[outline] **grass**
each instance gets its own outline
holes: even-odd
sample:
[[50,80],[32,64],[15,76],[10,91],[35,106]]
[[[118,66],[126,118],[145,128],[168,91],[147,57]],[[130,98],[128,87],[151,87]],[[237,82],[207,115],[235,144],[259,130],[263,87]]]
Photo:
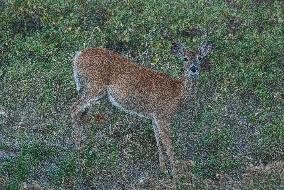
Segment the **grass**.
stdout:
[[[69,110],[70,105],[76,100],[75,84],[72,78],[71,60],[77,50],[88,47],[105,47],[120,53],[139,64],[167,73],[175,78],[182,74],[182,63],[169,53],[171,43],[176,41],[184,43],[190,50],[195,50],[200,43],[207,39],[213,42],[215,49],[209,58],[210,64],[201,73],[198,93],[199,101],[195,117],[187,119],[176,119],[173,123],[172,133],[174,137],[176,156],[178,160],[192,160],[193,164],[189,168],[188,175],[183,176],[178,185],[178,189],[231,189],[241,185],[241,189],[283,189],[283,170],[284,144],[283,98],[284,66],[284,4],[278,0],[208,1],[201,0],[193,2],[181,0],[177,1],[164,0],[150,1],[135,0],[131,1],[82,1],[78,0],[66,1],[50,1],[13,0],[0,2],[1,18],[0,42],[0,151],[9,151],[17,153],[17,158],[0,159],[0,189],[15,189],[34,183],[46,188],[63,189],[73,189],[76,184],[76,157],[74,152]],[[162,183],[164,178],[157,173],[158,166],[156,145],[150,122],[136,119],[113,108],[105,102],[91,111],[95,115],[104,115],[107,121],[97,122],[94,118],[88,128],[88,144],[84,153],[84,178],[88,187],[102,189],[137,188],[137,181],[148,173],[159,178]],[[250,171],[257,167],[257,172]]]

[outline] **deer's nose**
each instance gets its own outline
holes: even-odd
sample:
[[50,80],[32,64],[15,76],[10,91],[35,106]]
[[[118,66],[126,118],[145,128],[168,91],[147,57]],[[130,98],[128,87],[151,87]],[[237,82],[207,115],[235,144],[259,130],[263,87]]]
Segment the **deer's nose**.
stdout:
[[197,71],[198,73],[198,67],[194,65],[193,64],[190,68],[190,70],[194,75]]

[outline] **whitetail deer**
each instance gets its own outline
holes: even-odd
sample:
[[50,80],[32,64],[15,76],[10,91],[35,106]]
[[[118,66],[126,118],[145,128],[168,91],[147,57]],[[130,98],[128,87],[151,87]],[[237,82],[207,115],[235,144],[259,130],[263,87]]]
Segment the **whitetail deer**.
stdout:
[[194,55],[190,55],[183,46],[173,43],[172,52],[183,59],[185,68],[185,73],[180,80],[171,77],[167,75],[139,65],[134,63],[118,54],[106,49],[98,48],[93,48],[85,49],[77,53],[74,59],[74,63],[73,67],[77,90],[80,95],[80,99],[71,107],[71,115],[77,131],[77,137],[76,146],[78,149],[82,148],[81,139],[82,125],[77,125],[81,117],[91,105],[92,103],[97,101],[106,95],[111,103],[115,106],[127,112],[138,114],[139,116],[152,119],[153,127],[158,148],[160,166],[163,171],[168,171],[170,176],[174,176],[175,171],[174,162],[174,156],[170,134],[170,125],[171,119],[177,108],[182,104],[196,92],[195,88],[199,73],[200,68],[200,64],[203,60],[212,50],[212,45],[208,43],[203,43],[200,47],[198,52]]

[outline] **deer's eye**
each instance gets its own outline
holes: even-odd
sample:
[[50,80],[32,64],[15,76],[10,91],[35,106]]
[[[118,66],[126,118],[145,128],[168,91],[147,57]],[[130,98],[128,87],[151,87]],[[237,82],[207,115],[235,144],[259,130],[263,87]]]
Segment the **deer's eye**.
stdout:
[[200,61],[202,60],[201,56],[197,56],[197,60]]
[[184,61],[187,61],[190,60],[186,57],[184,57]]

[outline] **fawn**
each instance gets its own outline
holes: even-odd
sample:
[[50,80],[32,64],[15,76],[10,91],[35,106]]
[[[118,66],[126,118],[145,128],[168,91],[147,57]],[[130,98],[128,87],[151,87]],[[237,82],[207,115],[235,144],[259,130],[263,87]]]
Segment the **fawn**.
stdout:
[[167,172],[173,178],[175,173],[174,156],[172,142],[170,135],[170,127],[171,119],[178,107],[184,103],[184,101],[192,97],[196,91],[196,86],[200,68],[200,64],[204,59],[212,50],[212,45],[209,43],[203,43],[199,48],[198,52],[193,55],[188,52],[183,45],[173,43],[172,52],[183,60],[185,69],[185,73],[181,79],[175,79],[163,73],[146,68],[134,63],[118,54],[106,49],[100,48],[90,48],[82,50],[76,54],[73,65],[74,77],[76,84],[76,88],[80,96],[79,100],[72,105],[71,112],[72,119],[75,124],[76,136],[75,144],[78,149],[82,148],[81,136],[82,130],[82,126],[78,122],[91,105],[95,102],[106,96],[113,105],[129,113],[133,113],[145,118],[151,118],[159,153],[159,161],[162,171]]

